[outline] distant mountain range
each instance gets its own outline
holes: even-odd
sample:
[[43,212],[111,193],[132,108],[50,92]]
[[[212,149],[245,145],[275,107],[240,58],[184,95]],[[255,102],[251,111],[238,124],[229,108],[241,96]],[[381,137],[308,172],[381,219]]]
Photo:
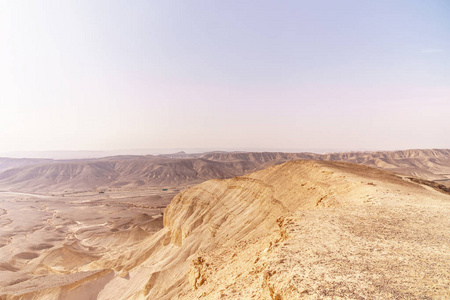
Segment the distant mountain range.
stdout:
[[67,160],[70,159],[85,159],[98,158],[123,155],[167,155],[180,153],[201,154],[209,152],[286,152],[293,153],[304,152],[325,153],[344,152],[344,149],[294,149],[290,150],[282,149],[284,150],[276,149],[223,149],[201,148],[189,148],[185,149],[171,148],[151,148],[147,149],[131,149],[115,150],[101,151],[79,150],[41,151],[22,151],[0,152],[0,157],[17,158],[30,158]]
[[141,156],[131,155],[115,156],[91,159],[69,160],[33,159],[0,158],[0,189],[4,190],[45,193],[71,191],[84,191],[102,188],[133,188],[145,186],[183,186],[196,184],[214,178],[229,178],[245,174],[293,160],[318,160],[341,161],[361,164],[438,182],[445,184],[450,183],[450,149],[423,149],[385,152],[349,152],[326,154],[307,153],[263,152],[212,152],[192,154],[181,152],[155,156],[151,155]]

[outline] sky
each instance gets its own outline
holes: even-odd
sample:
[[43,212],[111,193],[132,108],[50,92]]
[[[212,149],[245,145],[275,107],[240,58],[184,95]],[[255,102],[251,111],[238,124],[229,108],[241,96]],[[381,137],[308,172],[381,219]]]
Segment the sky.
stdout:
[[106,1],[0,0],[0,152],[22,151],[77,150],[107,151],[117,149],[188,149],[301,151],[315,149],[356,150],[386,150],[424,148],[450,148],[450,0],[310,1],[169,1]]

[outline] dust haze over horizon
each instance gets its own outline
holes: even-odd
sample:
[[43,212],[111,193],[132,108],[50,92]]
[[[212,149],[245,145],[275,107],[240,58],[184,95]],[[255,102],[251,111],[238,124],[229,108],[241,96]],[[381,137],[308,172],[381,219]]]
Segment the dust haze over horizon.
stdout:
[[285,150],[331,149],[342,150],[388,150],[422,148],[450,148],[450,2],[444,1],[286,1],[282,3],[275,1],[132,1],[0,1],[0,153],[17,151],[146,149]]

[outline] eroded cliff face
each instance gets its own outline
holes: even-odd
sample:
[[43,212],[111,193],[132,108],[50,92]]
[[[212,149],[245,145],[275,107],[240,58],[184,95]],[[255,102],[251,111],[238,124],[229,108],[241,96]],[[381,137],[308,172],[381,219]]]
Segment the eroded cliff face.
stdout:
[[[339,206],[363,202],[359,199],[354,199],[351,194],[358,193],[362,189],[367,189],[368,185],[359,183],[353,173],[346,177],[339,168],[344,168],[347,164],[306,161],[287,163],[245,176],[224,180],[212,180],[190,189],[176,196],[165,210],[164,225],[170,232],[170,242],[180,247],[187,237],[199,234],[202,238],[224,243],[231,237],[235,240],[250,238],[266,233],[271,228],[278,217],[300,209],[311,209],[317,207]],[[397,182],[404,184],[400,179],[389,173],[374,170],[366,167],[358,166],[361,172],[368,171],[382,174]]]
[[[411,183],[408,179],[387,172],[365,167],[342,163],[316,162],[293,162],[241,177],[208,185],[209,196],[197,189],[190,190],[176,198],[167,213],[165,223],[170,230],[180,233],[175,241],[182,244],[191,236],[203,237],[216,242],[198,252],[192,259],[189,274],[191,290],[182,292],[178,297],[184,299],[288,299],[338,297],[348,298],[399,297],[419,298],[428,297],[449,297],[448,281],[450,277],[447,249],[450,245],[447,227],[450,223],[448,216],[450,206],[449,197],[422,186]],[[190,208],[190,199],[195,199],[201,209],[197,210]],[[221,213],[225,211],[230,212],[227,219]],[[194,211],[188,216],[181,213],[185,211]],[[216,215],[221,224],[214,223]]]
[[[316,161],[293,161],[240,177],[223,180],[210,180],[177,195],[164,212],[164,229],[124,251],[119,257],[89,264],[82,271],[114,270],[114,276],[103,283],[97,295],[98,299],[239,299],[287,299],[337,297],[435,297],[447,295],[450,265],[446,249],[450,248],[449,224],[449,196],[427,188],[392,173],[364,166],[345,163]],[[397,266],[397,270],[386,267],[386,263]],[[411,286],[416,280],[424,283]]]

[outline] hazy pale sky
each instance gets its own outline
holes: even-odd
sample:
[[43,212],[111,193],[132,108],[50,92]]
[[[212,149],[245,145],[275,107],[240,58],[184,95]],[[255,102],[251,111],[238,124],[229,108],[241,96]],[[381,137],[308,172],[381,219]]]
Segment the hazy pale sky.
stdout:
[[167,1],[40,1],[0,0],[0,151],[55,150],[101,150],[146,148],[287,149],[373,149],[450,148],[450,1],[417,0],[341,1]]

